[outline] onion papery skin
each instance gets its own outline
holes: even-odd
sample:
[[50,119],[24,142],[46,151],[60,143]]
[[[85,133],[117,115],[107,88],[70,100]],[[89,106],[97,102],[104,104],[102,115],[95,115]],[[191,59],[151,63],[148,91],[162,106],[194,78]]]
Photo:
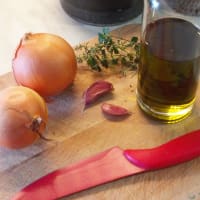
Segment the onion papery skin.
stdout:
[[[43,98],[37,93],[32,89],[21,86],[13,86],[4,89],[0,93],[0,114],[1,112],[0,119],[0,146],[5,147],[11,149],[18,149],[26,147],[30,145],[36,141],[39,136],[38,131],[41,135],[44,132],[48,118],[48,112],[46,104]],[[33,130],[32,126],[35,119],[41,119],[42,123],[37,127],[37,132]]]
[[47,33],[37,33],[33,34],[27,32],[21,40],[18,46],[13,59],[12,62],[13,73],[17,83],[20,85],[28,87],[38,92],[42,96],[47,97],[56,95],[60,93],[71,85],[75,78],[77,70],[77,63],[75,54],[73,49],[68,42],[59,36]]

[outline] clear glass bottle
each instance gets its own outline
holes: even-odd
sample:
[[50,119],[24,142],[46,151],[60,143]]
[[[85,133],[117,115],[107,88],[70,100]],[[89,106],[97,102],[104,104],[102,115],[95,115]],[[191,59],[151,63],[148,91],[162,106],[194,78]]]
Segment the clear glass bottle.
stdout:
[[142,26],[141,45],[141,55],[138,73],[137,96],[138,104],[146,113],[155,118],[162,120],[167,123],[172,123],[183,119],[191,113],[195,99],[198,83],[198,78],[200,70],[200,0],[144,0],[144,9]]

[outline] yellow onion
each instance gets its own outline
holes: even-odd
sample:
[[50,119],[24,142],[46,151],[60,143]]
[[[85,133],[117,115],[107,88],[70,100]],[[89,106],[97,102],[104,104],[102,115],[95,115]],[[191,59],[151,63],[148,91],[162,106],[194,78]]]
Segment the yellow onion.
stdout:
[[45,101],[43,99],[40,95],[33,90],[29,88],[21,86],[13,86],[5,89],[0,92],[0,114],[1,112],[0,119],[0,146],[1,146],[13,149],[17,149],[25,147],[31,144],[44,132],[46,125],[48,117],[48,113]]
[[18,84],[24,86],[28,87],[36,91],[43,96],[51,96],[56,95],[60,93],[70,85],[73,81],[76,75],[77,67],[76,57],[73,49],[68,42],[59,36],[47,33],[37,33],[33,34],[27,32],[21,40],[18,46],[13,59],[12,65],[14,76]]

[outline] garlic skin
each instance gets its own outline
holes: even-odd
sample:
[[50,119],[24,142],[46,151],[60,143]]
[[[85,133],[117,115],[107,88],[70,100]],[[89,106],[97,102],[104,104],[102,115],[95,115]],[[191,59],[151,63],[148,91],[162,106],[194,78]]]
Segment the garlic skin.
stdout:
[[101,109],[103,113],[114,116],[123,116],[130,115],[131,113],[129,110],[123,107],[116,105],[108,103],[104,103],[101,105]]
[[109,81],[100,80],[95,82],[90,86],[88,87],[86,91],[85,91],[83,95],[85,102],[85,106],[87,106],[91,104],[101,97],[102,96],[112,91],[114,88],[112,84],[113,83],[107,82]]

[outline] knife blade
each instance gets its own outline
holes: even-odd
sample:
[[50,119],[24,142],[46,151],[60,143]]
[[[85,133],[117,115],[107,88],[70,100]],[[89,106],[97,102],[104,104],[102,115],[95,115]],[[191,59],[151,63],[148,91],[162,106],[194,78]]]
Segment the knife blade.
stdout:
[[42,177],[24,188],[15,195],[11,200],[45,200],[53,200],[76,193],[89,188],[116,180],[121,178],[140,173],[172,166],[178,164],[191,160],[200,156],[200,130],[197,130],[178,137],[168,142],[156,147],[147,149],[128,149],[124,150],[118,147],[114,147],[70,166],[65,167],[52,172]]

